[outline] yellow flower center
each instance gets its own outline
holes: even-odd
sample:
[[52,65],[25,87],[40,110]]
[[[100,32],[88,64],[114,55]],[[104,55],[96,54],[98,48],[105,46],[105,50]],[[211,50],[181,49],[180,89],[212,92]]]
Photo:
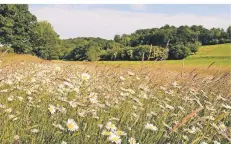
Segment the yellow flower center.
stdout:
[[118,138],[117,137],[113,137],[112,140],[114,141],[118,141]]
[[50,111],[54,111],[54,108],[52,107],[49,108]]
[[73,127],[73,124],[69,123],[71,124],[67,124],[67,126],[69,129],[73,129],[74,125]]

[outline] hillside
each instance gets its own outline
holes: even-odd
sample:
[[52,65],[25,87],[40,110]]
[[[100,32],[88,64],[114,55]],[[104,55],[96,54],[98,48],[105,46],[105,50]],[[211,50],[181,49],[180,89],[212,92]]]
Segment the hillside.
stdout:
[[208,57],[206,58],[210,57],[229,58],[230,56],[231,48],[231,44],[220,44],[216,45],[212,45],[204,46],[200,47],[197,53],[195,54],[197,55],[189,56],[188,59],[191,58],[201,58]]

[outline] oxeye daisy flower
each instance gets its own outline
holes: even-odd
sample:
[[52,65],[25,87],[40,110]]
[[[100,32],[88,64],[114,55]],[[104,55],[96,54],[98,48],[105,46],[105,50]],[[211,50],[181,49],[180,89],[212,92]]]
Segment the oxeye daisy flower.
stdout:
[[219,144],[221,143],[217,141],[213,141],[214,144]]
[[66,121],[66,126],[67,126],[69,131],[77,131],[79,128],[75,121],[72,119],[68,119],[67,123]]
[[230,109],[231,111],[231,106],[230,106],[226,104],[222,104],[222,108],[223,107],[227,109]]
[[77,107],[77,103],[74,101],[70,101],[69,103],[72,108],[76,108]]
[[116,125],[111,122],[109,122],[106,124],[106,127],[109,131],[111,129],[112,130],[116,130],[118,128],[115,126]]
[[227,130],[226,129],[226,126],[222,123],[219,125],[219,129],[223,131]]
[[50,104],[48,109],[52,115],[53,114],[56,112],[56,107]]
[[90,79],[90,75],[86,73],[82,73],[81,76],[82,80],[86,80],[85,81],[89,79]]
[[108,136],[112,134],[111,133],[110,131],[103,130],[101,134],[104,135]]
[[94,97],[89,98],[90,102],[93,103],[97,103],[98,101],[97,100],[97,96],[92,96]]
[[68,143],[64,141],[63,140],[61,144],[66,144]]
[[111,134],[108,139],[112,142],[116,144],[120,144],[121,142],[121,140],[119,136],[114,134]]
[[8,113],[11,113],[12,112],[12,108],[8,108],[8,109],[3,110]]
[[157,127],[152,124],[148,123],[145,125],[145,128],[150,130],[157,131],[159,129]]
[[15,117],[15,116],[11,114],[11,115],[8,116],[10,120],[11,119]]
[[37,129],[32,129],[31,132],[34,133],[38,133],[40,131]]
[[129,144],[139,144],[135,142],[137,141],[136,140],[132,137],[128,140]]
[[70,82],[64,81],[63,83],[67,86],[71,88],[75,88],[74,87]]
[[15,140],[19,140],[20,138],[20,136],[16,135],[14,137]]
[[118,77],[120,78],[120,80],[124,81],[126,79],[122,76]]
[[136,74],[132,73],[134,72],[128,71],[128,75],[130,76],[134,76]]
[[123,131],[118,130],[118,131],[115,132],[116,135],[121,136],[123,135],[127,135],[128,134]]
[[12,97],[11,95],[9,98],[8,96],[8,101],[13,101],[14,99],[13,95]]
[[188,132],[193,134],[197,132],[197,130],[194,126],[190,129],[188,129]]

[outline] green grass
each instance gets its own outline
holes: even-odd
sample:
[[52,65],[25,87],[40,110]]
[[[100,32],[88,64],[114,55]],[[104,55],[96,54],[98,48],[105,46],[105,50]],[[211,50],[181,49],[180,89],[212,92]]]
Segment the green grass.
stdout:
[[[231,44],[220,44],[218,45],[212,45],[204,46],[200,47],[197,53],[188,57],[183,61],[184,60],[176,60],[156,61],[145,61],[143,64],[146,66],[157,66],[155,65],[163,66],[166,68],[172,67],[177,68],[177,69],[181,67],[182,63],[184,63],[184,67],[196,68],[201,67],[207,67],[211,64],[213,63],[212,67],[217,67],[221,68],[230,69],[231,63],[230,50],[231,52]],[[42,60],[34,56],[28,55],[27,55],[6,54],[3,58],[3,62],[18,61],[22,61],[22,60],[26,61],[41,62]],[[101,65],[115,66],[120,65],[125,67],[129,67],[131,66],[133,67],[142,66],[142,62],[140,61],[99,61],[95,63]],[[93,63],[86,62],[64,61],[68,63],[88,64],[92,64]],[[55,62],[65,62],[60,60],[59,60],[57,61],[52,61]]]
[[[213,75],[201,75],[194,71],[189,73],[169,72],[170,67],[181,70],[182,59],[178,61],[174,60],[158,62],[149,61],[144,63],[148,67],[131,69],[129,66],[141,66],[142,62],[129,61],[125,62],[118,61],[114,62],[96,62],[104,67],[92,66],[96,63],[84,62],[64,62],[62,61],[48,62],[44,60],[37,61],[36,57],[31,57],[27,55],[9,55],[5,58],[9,60],[6,66],[0,66],[0,143],[6,144],[11,143],[40,144],[61,144],[63,140],[69,144],[90,144],[94,143],[103,144],[115,144],[110,141],[109,137],[102,132],[107,131],[115,134],[115,132],[105,126],[109,121],[113,123],[117,129],[122,131],[128,135],[118,135],[123,144],[128,144],[129,138],[135,138],[137,142],[145,144],[154,143],[190,143],[199,144],[203,142],[212,143],[215,141],[222,143],[231,143],[231,121],[230,116],[231,112],[230,91],[230,73],[222,71]],[[200,64],[204,69],[214,61],[216,65],[226,66],[229,62],[227,56],[217,56],[209,55],[206,59],[203,54],[200,58],[197,54],[198,58],[191,56],[183,62],[186,66],[198,67]],[[73,119],[78,126],[78,131],[71,131],[67,124],[68,119]],[[11,60],[17,61],[22,57],[27,57],[24,63],[10,63]],[[149,123],[157,127],[157,130],[150,130],[144,126]],[[82,77],[82,73],[88,73],[91,77],[87,80]],[[56,110],[53,114],[49,109],[50,105],[54,106]],[[121,64],[127,67],[108,67]],[[58,128],[53,124],[60,124],[62,129]],[[197,108],[201,108],[201,111],[194,113]],[[33,129],[38,129],[37,133],[32,132]],[[160,69],[154,68],[160,64]],[[198,53],[202,52],[201,47]],[[223,47],[228,48],[229,45]],[[72,105],[76,102],[76,106]]]
[[219,44],[217,45],[212,45],[204,46],[200,47],[198,51],[195,56],[190,56],[193,57],[203,57],[208,56],[223,57],[230,57],[231,44]]
[[[215,45],[203,46],[199,48],[198,52],[194,55],[192,55],[183,60],[175,60],[157,61],[145,61],[144,64],[147,65],[158,65],[164,64],[165,66],[168,65],[178,66],[182,65],[183,61],[185,66],[195,67],[200,66],[204,66],[208,67],[209,65],[213,63],[213,66],[224,67],[225,67],[229,68],[231,64],[231,59],[230,54],[231,44],[218,44],[220,45]],[[118,65],[120,64],[126,66],[136,65],[140,65],[143,63],[140,61],[100,61],[102,62],[98,62],[98,64],[101,64]]]
[[[141,144],[193,143],[198,144],[203,142],[212,143],[218,141],[223,144],[231,142],[230,133],[231,125],[230,112],[231,114],[230,90],[230,77],[229,73],[222,73],[213,76],[213,79],[207,79],[202,76],[198,76],[194,73],[183,74],[183,77],[172,74],[168,71],[154,70],[150,67],[139,69],[130,69],[129,72],[125,69],[111,68],[96,68],[93,71],[75,64],[65,63],[36,63],[27,62],[19,64],[13,64],[9,67],[3,67],[0,76],[0,143],[3,144],[21,143],[26,144],[61,144],[63,140],[69,144],[115,144],[110,141],[108,136],[103,134],[104,131],[116,133],[106,126],[108,122],[112,122],[118,130],[123,131],[126,135],[118,135],[122,142],[121,144],[128,144],[128,140],[132,137]],[[68,119],[73,119],[79,127],[77,131],[71,131],[67,125]],[[157,130],[150,130],[144,126],[149,123],[157,127]],[[88,73],[91,77],[87,80],[82,77],[83,72]],[[49,109],[50,105],[54,106],[56,110],[53,114]],[[56,128],[54,124],[60,124],[64,129]],[[194,115],[193,112],[200,107],[202,109]],[[71,102],[76,102],[76,106],[72,106]],[[32,132],[33,129],[38,129],[37,133]],[[89,99],[93,97],[96,101]],[[196,132],[192,132],[194,127]],[[101,129],[98,124],[102,125]]]

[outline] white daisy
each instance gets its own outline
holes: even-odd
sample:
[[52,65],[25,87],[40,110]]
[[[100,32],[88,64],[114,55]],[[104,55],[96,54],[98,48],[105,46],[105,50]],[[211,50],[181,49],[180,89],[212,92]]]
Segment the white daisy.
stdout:
[[130,71],[128,71],[128,75],[130,76],[134,76],[136,74]]
[[82,80],[86,80],[85,81],[89,79],[90,79],[90,75],[86,73],[82,73],[81,76]]
[[12,97],[11,95],[9,98],[8,96],[8,101],[13,101],[14,99],[13,95]]
[[214,144],[219,144],[221,143],[217,141],[213,141]]
[[149,130],[157,131],[159,129],[157,127],[152,124],[148,123],[145,125],[146,130],[147,129],[151,129]]
[[70,101],[69,103],[72,108],[76,108],[77,106],[77,102],[73,101]]
[[56,112],[56,107],[50,104],[48,109],[52,115],[53,114]]
[[112,142],[116,144],[120,144],[121,142],[121,141],[120,137],[114,134],[111,134],[108,139]]
[[16,135],[14,137],[15,140],[19,140],[20,138],[20,136]]
[[188,132],[193,134],[197,132],[197,130],[194,126],[190,129],[188,129]]
[[122,76],[118,77],[120,78],[120,80],[124,81],[126,79]]
[[137,141],[136,140],[132,137],[128,140],[129,144],[139,144],[135,142]]
[[67,144],[67,142],[63,141],[62,140],[61,144]]
[[8,109],[3,110],[8,113],[11,113],[12,112],[12,108],[8,108]]
[[118,128],[115,126],[116,125],[111,122],[109,122],[106,124],[106,127],[109,131],[111,129],[112,130],[116,130]]
[[123,135],[124,136],[128,134],[123,131],[118,130],[118,131],[115,132],[116,135],[121,136]]
[[230,106],[226,104],[222,104],[222,108],[223,107],[227,109],[230,109],[231,111],[231,106]]
[[40,131],[37,129],[32,129],[31,132],[34,133],[38,133]]
[[66,125],[70,131],[77,131],[79,128],[75,121],[72,119],[68,119],[68,122],[67,120]]
[[98,101],[97,100],[97,96],[92,96],[94,97],[89,98],[90,102],[93,103],[97,103]]
[[218,125],[220,126],[218,126],[220,130],[225,131],[226,130],[226,126],[222,123],[220,124]]
[[107,136],[111,135],[111,132],[109,131],[103,130],[101,134]]

